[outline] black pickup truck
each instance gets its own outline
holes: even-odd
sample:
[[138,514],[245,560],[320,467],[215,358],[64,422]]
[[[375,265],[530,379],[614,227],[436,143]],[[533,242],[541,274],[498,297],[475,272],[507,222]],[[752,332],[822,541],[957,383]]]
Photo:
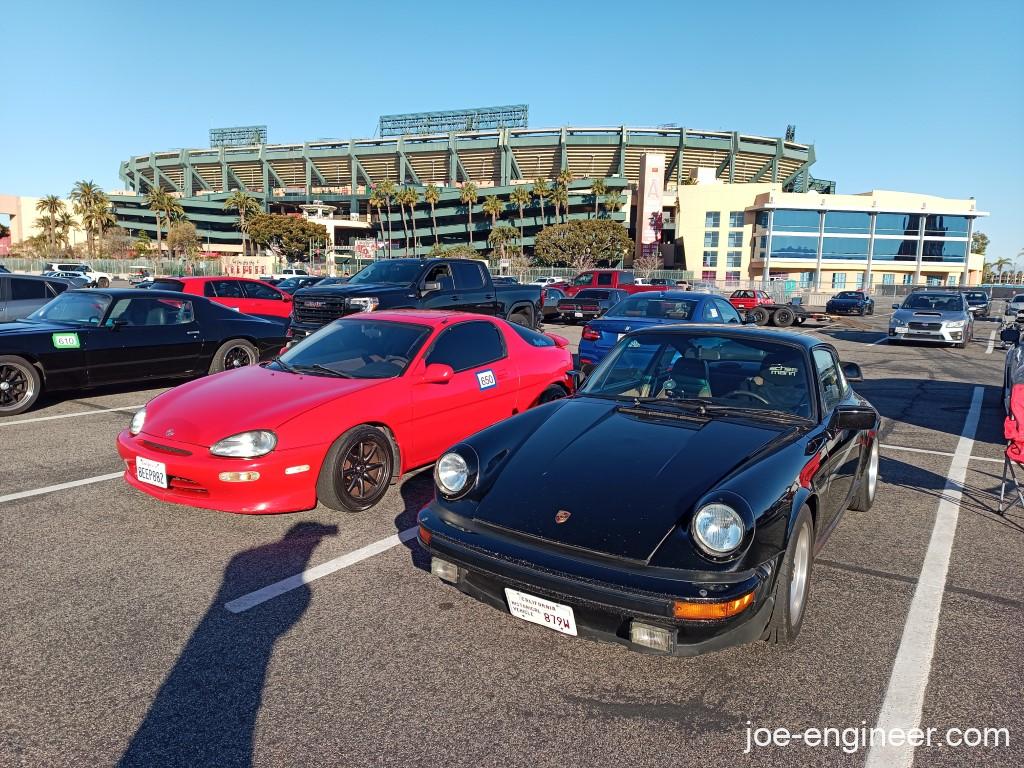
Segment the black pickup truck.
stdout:
[[363,311],[395,309],[423,309],[456,310],[496,316],[530,328],[536,328],[542,319],[540,287],[527,285],[495,285],[485,264],[475,260],[457,259],[391,259],[377,261],[361,270],[346,283],[323,287],[313,286],[295,291],[291,321],[291,332],[294,338],[301,338],[340,317]]

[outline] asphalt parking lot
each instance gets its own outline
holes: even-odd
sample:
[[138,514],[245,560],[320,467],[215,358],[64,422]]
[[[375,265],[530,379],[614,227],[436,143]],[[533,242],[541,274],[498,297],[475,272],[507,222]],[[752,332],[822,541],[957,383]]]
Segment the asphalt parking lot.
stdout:
[[[1022,552],[1024,548],[1024,511],[995,514],[1002,455],[1002,353],[992,343],[996,322],[979,322],[967,350],[886,344],[884,314],[799,329],[832,340],[845,359],[862,364],[867,381],[857,387],[883,414],[881,481],[875,505],[868,513],[848,512],[815,563],[808,614],[796,645],[774,648],[758,644],[693,658],[655,657],[563,636],[477,603],[434,578],[410,530],[432,487],[429,471],[406,477],[373,512],[347,516],[326,509],[281,516],[238,516],[159,503],[122,482],[114,438],[135,409],[162,390],[115,390],[43,402],[32,412],[0,422],[0,565],[4,586],[0,606],[0,764],[14,766],[573,766],[900,765],[901,756],[846,746],[751,745],[748,728],[858,728],[900,723],[918,700],[921,728],[1008,728],[1009,746],[918,746],[916,766],[1016,766],[1024,763]],[[547,328],[578,341],[579,327]],[[925,627],[938,616],[933,646]]]

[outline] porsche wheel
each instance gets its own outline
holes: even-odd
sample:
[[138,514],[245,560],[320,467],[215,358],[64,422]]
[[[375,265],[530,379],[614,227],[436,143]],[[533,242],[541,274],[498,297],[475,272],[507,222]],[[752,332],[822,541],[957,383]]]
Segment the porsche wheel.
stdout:
[[0,356],[0,416],[17,415],[31,408],[40,395],[42,387],[39,371],[28,360],[15,356]]
[[879,458],[878,439],[872,441],[866,463],[861,475],[857,494],[850,506],[851,511],[866,511],[871,508],[875,495],[878,477]]
[[224,371],[256,364],[259,360],[257,348],[250,342],[244,339],[234,339],[226,342],[219,347],[215,354],[208,373],[212,374]]
[[814,527],[809,508],[804,504],[797,516],[776,582],[774,611],[764,639],[771,644],[788,644],[795,641],[801,629],[809,595],[814,546]]
[[364,511],[376,505],[386,493],[391,482],[394,468],[394,451],[390,438],[380,429],[367,425],[361,425],[350,430],[339,437],[328,452],[320,471],[317,483],[317,496],[320,502],[332,509],[354,513]]

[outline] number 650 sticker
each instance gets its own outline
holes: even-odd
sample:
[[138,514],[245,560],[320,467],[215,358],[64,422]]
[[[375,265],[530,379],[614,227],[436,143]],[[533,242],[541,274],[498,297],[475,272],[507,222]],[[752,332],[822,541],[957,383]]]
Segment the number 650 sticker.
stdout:
[[478,380],[479,389],[484,390],[498,386],[497,384],[496,378],[492,370],[488,369],[488,370],[477,372],[476,376]]

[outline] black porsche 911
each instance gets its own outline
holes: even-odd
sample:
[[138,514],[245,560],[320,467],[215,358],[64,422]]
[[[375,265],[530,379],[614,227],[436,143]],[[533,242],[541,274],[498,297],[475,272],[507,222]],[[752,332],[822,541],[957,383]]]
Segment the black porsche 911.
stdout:
[[0,417],[18,414],[30,409],[43,391],[80,390],[104,385],[194,376],[255,364],[276,354],[286,342],[282,325],[241,314],[205,298],[168,291],[129,289],[67,291],[22,320],[0,325]]
[[862,379],[858,365],[841,363],[834,348],[811,337],[746,327],[665,326],[628,333],[591,374],[576,396],[532,409],[474,435],[446,452],[435,465],[435,499],[419,513],[419,541],[432,555],[432,572],[471,596],[530,621],[564,633],[621,643],[641,651],[692,655],[752,641],[792,642],[800,631],[807,601],[813,558],[847,508],[866,511],[873,502],[878,474],[878,413],[848,383]]

